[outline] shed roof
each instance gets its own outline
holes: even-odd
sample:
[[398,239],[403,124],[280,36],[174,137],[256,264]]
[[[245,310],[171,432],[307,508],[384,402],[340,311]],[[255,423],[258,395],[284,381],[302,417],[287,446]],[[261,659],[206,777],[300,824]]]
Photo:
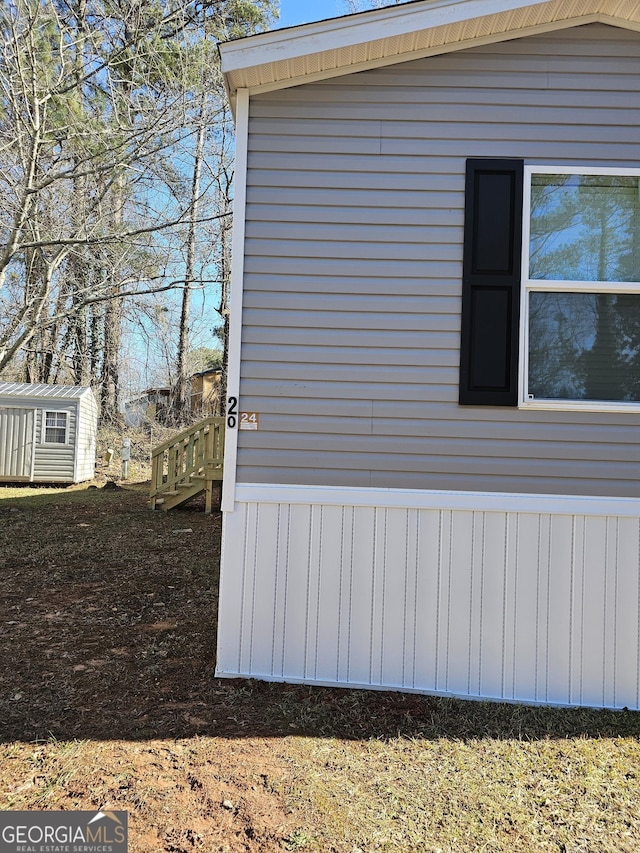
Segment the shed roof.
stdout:
[[195,377],[200,377],[205,376],[222,374],[222,367],[210,367],[212,368],[207,368],[203,370],[192,374],[192,378]]
[[640,31],[640,0],[489,0],[414,0],[408,3],[279,30],[272,31],[221,44],[220,49],[225,82],[233,103],[238,89],[243,88],[253,93],[269,91],[367,69],[528,35],[532,35],[583,24],[603,23]]
[[0,382],[0,396],[6,396],[24,398],[29,398],[58,399],[65,400],[78,399],[91,391],[90,387],[80,386],[54,385],[41,384]]

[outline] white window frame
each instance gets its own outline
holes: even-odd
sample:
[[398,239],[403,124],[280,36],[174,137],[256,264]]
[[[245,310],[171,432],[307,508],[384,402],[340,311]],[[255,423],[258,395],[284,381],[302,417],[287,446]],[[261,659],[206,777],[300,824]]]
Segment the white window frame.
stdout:
[[547,166],[525,165],[524,170],[522,261],[521,280],[519,398],[518,408],[527,409],[573,411],[640,412],[640,402],[630,402],[570,400],[530,399],[528,389],[529,359],[529,294],[534,291],[553,292],[608,293],[640,293],[640,282],[591,282],[564,280],[560,281],[529,279],[531,180],[533,174],[558,174],[601,175],[640,177],[640,169],[581,166]]
[[[41,444],[53,447],[60,447],[67,446],[69,442],[70,412],[66,410],[42,409],[42,429]],[[47,441],[47,416],[48,414],[65,416],[65,435],[64,442],[51,441]],[[56,426],[55,429],[59,429],[61,427]]]

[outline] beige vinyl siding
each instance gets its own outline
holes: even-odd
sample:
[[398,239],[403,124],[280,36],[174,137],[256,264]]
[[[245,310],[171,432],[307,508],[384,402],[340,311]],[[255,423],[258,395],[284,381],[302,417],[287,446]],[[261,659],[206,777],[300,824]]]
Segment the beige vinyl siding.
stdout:
[[260,412],[260,430],[239,435],[239,482],[252,482],[640,496],[640,414],[523,411],[510,408],[461,407],[457,405],[465,163],[466,157],[518,157],[529,163],[640,167],[640,36],[601,24],[391,66],[251,98],[240,409]]
[[91,391],[88,391],[78,402],[78,424],[76,444],[77,444],[76,481],[81,482],[93,478],[95,472],[97,429],[97,405]]
[[[40,399],[38,402],[36,432],[34,475],[34,482],[74,482],[75,443],[77,418],[76,400]],[[67,444],[45,443],[44,419],[45,412],[68,412]]]
[[35,409],[15,406],[15,401],[8,401],[0,397],[0,482],[27,481],[31,480],[31,472],[33,459],[34,439]]

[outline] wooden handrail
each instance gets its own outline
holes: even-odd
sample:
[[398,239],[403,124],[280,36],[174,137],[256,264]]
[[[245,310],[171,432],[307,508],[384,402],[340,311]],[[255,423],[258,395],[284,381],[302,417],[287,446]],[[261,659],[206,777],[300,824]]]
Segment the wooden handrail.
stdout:
[[212,481],[222,479],[224,451],[225,417],[209,417],[189,427],[156,447],[152,451],[152,472],[150,489],[151,507],[155,509],[156,499],[159,495],[176,494],[176,490],[194,485],[194,477],[201,477],[207,493],[207,505],[210,512]]
[[153,448],[152,452],[152,456],[161,453],[182,440],[188,439],[192,433],[212,424],[219,424],[224,427],[225,417],[208,417],[185,429],[170,439]]

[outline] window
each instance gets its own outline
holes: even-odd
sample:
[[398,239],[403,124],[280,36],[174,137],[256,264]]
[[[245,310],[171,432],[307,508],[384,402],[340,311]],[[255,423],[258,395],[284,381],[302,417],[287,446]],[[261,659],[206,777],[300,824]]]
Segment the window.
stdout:
[[617,170],[546,167],[525,167],[523,246],[520,406],[622,410],[640,407],[640,170]]
[[63,444],[67,444],[67,435],[68,413],[64,412],[56,412],[46,411],[45,418],[44,443]]

